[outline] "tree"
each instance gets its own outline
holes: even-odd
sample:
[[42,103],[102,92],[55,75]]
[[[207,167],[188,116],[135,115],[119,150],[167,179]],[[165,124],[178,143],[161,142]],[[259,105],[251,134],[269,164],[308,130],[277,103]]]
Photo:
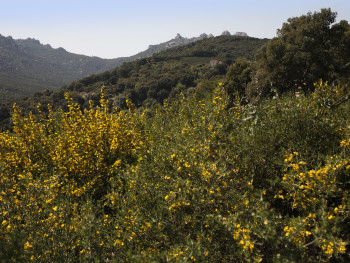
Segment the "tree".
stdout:
[[247,84],[251,81],[251,77],[250,75],[252,70],[251,66],[251,62],[250,62],[246,59],[242,58],[238,58],[233,65],[230,66],[226,75],[226,79],[225,81],[228,94],[230,95],[236,92],[240,95],[243,95],[246,89]]
[[343,20],[336,24],[332,28],[332,39],[331,37],[332,45],[332,52],[337,60],[335,67],[336,71],[343,82],[348,82],[350,74],[350,27],[347,21]]
[[342,21],[338,24],[334,24],[337,14],[329,9],[321,9],[321,12],[309,13],[300,17],[290,18],[283,25],[281,29],[277,30],[277,36],[264,45],[257,53],[256,57],[255,70],[252,81],[249,86],[247,92],[251,96],[263,96],[268,94],[275,90],[280,93],[290,90],[294,90],[300,87],[305,91],[309,91],[313,89],[313,83],[321,79],[327,80],[333,82],[340,78],[349,77],[349,46],[350,34],[348,22]]

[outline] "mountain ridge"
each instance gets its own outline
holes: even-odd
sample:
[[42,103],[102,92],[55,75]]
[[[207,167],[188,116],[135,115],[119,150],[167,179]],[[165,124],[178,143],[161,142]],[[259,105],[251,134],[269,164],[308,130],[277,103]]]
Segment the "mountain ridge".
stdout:
[[[100,90],[103,85],[106,95],[112,104],[120,108],[124,108],[126,99],[132,101],[136,107],[141,106],[147,107],[160,103],[165,99],[175,98],[181,92],[202,87],[201,83],[205,83],[225,74],[229,66],[238,58],[253,60],[256,50],[269,40],[249,37],[221,35],[216,37],[210,37],[184,45],[179,46],[160,51],[149,57],[144,53],[137,56],[148,58],[137,59],[136,56],[127,58],[134,61],[124,62],[121,66],[99,73],[75,80],[69,84],[62,86],[56,90],[44,89],[26,97],[18,97],[10,101],[4,96],[0,96],[0,126],[8,130],[11,126],[10,112],[14,102],[26,114],[30,111],[35,112],[38,104],[43,106],[43,111],[47,111],[46,105],[50,104],[54,110],[66,107],[65,93],[68,92],[71,97],[83,107],[88,107],[89,101],[92,100],[98,103]],[[39,44],[34,40],[27,40],[33,45]],[[59,49],[55,51],[67,54],[63,49]],[[41,49],[51,49],[47,45]],[[184,41],[179,35],[177,39]],[[165,48],[166,44],[158,47]],[[14,41],[7,38],[8,42]],[[22,48],[21,53],[26,53]],[[19,48],[17,44],[14,48]]]
[[213,36],[214,35],[202,33],[199,37],[185,38],[178,34],[174,38],[162,43],[150,45],[147,49],[129,57],[121,57],[113,59],[105,59],[94,56],[86,56],[69,52],[62,47],[54,48],[49,44],[43,44],[38,40],[33,38],[21,39],[14,39],[10,36],[6,37],[0,34],[0,102],[34,95],[35,92],[46,90],[57,90],[61,87],[74,81],[91,75],[100,73],[120,66],[125,62],[130,62],[135,60],[149,57],[154,54],[170,48],[184,45]]
[[[20,39],[14,39],[10,36],[6,37],[0,34],[0,75],[2,79],[0,82],[0,95],[6,95],[3,93],[14,93],[18,92],[25,96],[32,95],[36,92],[45,89],[51,89],[55,90],[66,84],[68,84],[74,80],[115,68],[127,62],[152,56],[155,53],[174,47],[188,44],[200,40],[215,36],[204,33],[197,37],[187,38],[182,36],[178,33],[174,38],[162,43],[149,45],[147,49],[129,57],[120,57],[112,59],[105,59],[95,56],[89,56],[72,53],[61,47],[57,48],[52,48],[50,44],[43,44],[38,40],[34,38]],[[58,77],[51,76],[52,71],[57,71]],[[23,81],[18,81],[18,77],[23,77]],[[46,76],[45,79],[36,75]],[[239,31],[237,33],[233,35],[239,35]],[[30,69],[28,74],[26,69]],[[11,82],[11,77],[15,77]],[[19,86],[25,86],[20,89]],[[244,32],[243,36],[247,36]],[[25,91],[29,88],[29,92]],[[65,71],[62,67],[66,68]]]
[[0,93],[2,100],[28,96],[33,95],[35,92],[46,89],[50,89],[54,90],[77,79],[93,74],[104,71],[122,64],[117,60],[106,60],[96,57],[90,57],[71,53],[62,48],[55,49],[48,45],[41,44],[39,40],[31,39],[24,39],[16,40],[11,37],[5,37],[0,34]]

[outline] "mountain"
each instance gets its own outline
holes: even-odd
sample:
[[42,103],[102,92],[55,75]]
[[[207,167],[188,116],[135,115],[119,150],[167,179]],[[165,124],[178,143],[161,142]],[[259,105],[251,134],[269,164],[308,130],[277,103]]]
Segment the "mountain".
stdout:
[[[65,105],[63,93],[68,92],[80,103],[82,107],[88,107],[90,98],[98,102],[98,95],[102,86],[105,87],[104,91],[112,103],[117,107],[122,108],[126,106],[125,102],[127,99],[133,102],[137,106],[143,106],[147,107],[153,104],[160,103],[165,99],[171,100],[176,97],[179,93],[194,89],[201,88],[203,83],[223,77],[226,73],[230,65],[234,63],[237,58],[244,58],[250,60],[254,60],[254,56],[257,50],[269,40],[243,36],[231,35],[224,35],[216,37],[204,38],[202,40],[184,39],[179,35],[174,40],[187,41],[193,41],[186,45],[181,45],[158,52],[154,54],[149,58],[138,59],[132,62],[125,63],[121,66],[112,70],[89,76],[79,80],[75,81],[52,94],[43,94],[43,98],[52,105],[56,100],[56,105]],[[57,98],[61,98],[59,102]]]
[[56,90],[63,85],[71,82],[76,79],[107,70],[118,66],[123,62],[122,59],[104,59],[69,53],[63,48],[54,49],[49,45],[42,45],[39,41],[34,39],[16,40],[11,37],[5,37],[0,34],[0,95],[1,101],[21,97],[33,95],[34,93],[45,89]]
[[[119,107],[125,107],[125,100],[129,99],[137,106],[143,106],[147,107],[157,103],[161,103],[164,99],[172,99],[180,93],[192,88],[203,87],[202,83],[212,80],[225,74],[229,66],[239,57],[253,60],[256,50],[266,43],[269,39],[259,39],[245,36],[231,35],[224,35],[216,37],[202,35],[202,39],[185,39],[179,35],[165,44],[153,45],[148,50],[152,49],[149,54],[145,51],[131,57],[108,60],[109,66],[113,68],[113,63],[122,65],[118,67],[71,81],[73,77],[70,71],[80,67],[80,71],[77,76],[83,72],[88,74],[89,70],[101,70],[107,66],[104,59],[72,54],[61,48],[54,49],[47,45],[42,45],[39,41],[31,39],[23,40],[14,40],[9,37],[0,39],[0,129],[8,129],[11,124],[10,115],[13,103],[17,104],[25,114],[31,111],[35,111],[38,103],[44,106],[48,104],[52,105],[54,110],[65,107],[66,103],[64,93],[69,92],[71,97],[83,107],[88,107],[90,98],[98,104],[100,89],[104,85],[106,94],[112,103]],[[171,43],[177,43],[178,46],[170,48]],[[72,84],[61,85],[64,81]],[[56,80],[62,88],[57,88]],[[72,59],[67,62],[67,57]],[[68,76],[64,75],[64,71]]]
[[[132,58],[139,59],[152,56],[154,54],[170,48],[176,47],[189,44],[197,41],[213,37],[215,36],[212,34],[207,35],[206,33],[201,34],[200,36],[196,37],[189,38],[183,37],[178,33],[175,37],[175,38],[170,40],[166,42],[155,45],[149,45],[148,49],[145,51],[139,53],[134,56],[132,56]],[[229,31],[225,30],[222,34],[222,35],[233,36],[243,36],[248,37],[247,33],[241,32],[236,32],[235,34],[231,35]]]
[[15,98],[23,98],[27,96],[31,96],[36,92],[44,90],[56,90],[65,85],[70,83],[75,80],[112,69],[121,65],[125,62],[128,62],[152,56],[153,54],[170,48],[184,45],[213,36],[202,33],[199,37],[185,38],[178,34],[175,38],[160,44],[150,45],[148,49],[130,57],[124,57],[113,59],[105,59],[74,54],[69,52],[62,48],[55,49],[48,45],[41,44],[39,40],[30,38],[15,40],[11,36],[7,37],[0,35],[0,102],[5,102]]
[[184,45],[200,40],[205,39],[209,37],[208,35],[204,33],[199,36],[200,37],[187,38],[183,37],[178,33],[174,38],[168,41],[159,44],[153,45],[149,45],[148,49],[133,56],[134,58],[139,59],[152,56],[154,54],[167,49],[175,47]]
[[184,92],[189,89],[194,89],[203,87],[203,83],[222,77],[226,74],[228,67],[238,58],[245,58],[253,61],[256,50],[268,41],[268,39],[260,39],[248,37],[234,36],[225,36],[212,37],[192,42],[188,44],[166,49],[155,54],[148,58],[143,58],[130,62],[123,63],[123,65],[114,69],[98,74],[94,74],[75,81],[54,92],[50,91],[38,92],[32,97],[24,101],[17,101],[17,104],[26,111],[35,109],[38,103],[44,106],[48,104],[52,105],[54,110],[65,107],[66,103],[64,93],[69,92],[71,97],[83,107],[89,107],[89,100],[93,100],[98,104],[101,87],[104,86],[106,95],[110,101],[114,105],[121,108],[125,107],[126,98],[130,100],[137,106],[143,106],[147,107],[156,103],[160,103],[165,99],[171,99],[176,97],[180,92]]

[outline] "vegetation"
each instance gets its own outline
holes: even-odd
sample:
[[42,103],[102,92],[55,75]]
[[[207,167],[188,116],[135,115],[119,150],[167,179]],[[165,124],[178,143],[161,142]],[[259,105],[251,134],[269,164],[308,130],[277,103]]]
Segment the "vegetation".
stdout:
[[[13,131],[0,132],[0,261],[7,262],[312,262],[350,262],[350,208],[349,191],[350,151],[350,105],[346,71],[338,71],[332,66],[327,73],[330,82],[320,80],[302,87],[296,94],[294,85],[268,90],[261,76],[274,75],[276,68],[264,66],[259,58],[254,62],[241,58],[225,69],[226,75],[216,73],[201,81],[185,77],[188,71],[182,72],[184,92],[180,87],[172,98],[155,89],[155,95],[163,104],[155,104],[150,108],[137,97],[125,101],[126,109],[112,106],[116,99],[111,91],[119,85],[137,78],[147,80],[147,68],[153,68],[159,78],[170,71],[164,84],[173,87],[171,68],[179,70],[183,67],[204,75],[213,70],[223,73],[221,66],[202,72],[191,64],[193,51],[207,60],[210,55],[199,46],[210,42],[198,42],[190,46],[173,49],[144,60],[126,64],[115,71],[89,77],[66,87],[62,109],[38,105],[36,114],[22,114],[17,104],[12,111]],[[95,92],[95,85],[103,84],[108,79],[109,84],[91,98],[99,98],[95,104],[91,99],[87,105],[79,94],[89,88]],[[309,18],[311,25],[325,14],[334,15],[329,9],[300,17],[300,21]],[[339,55],[336,69],[346,69],[346,57],[341,61]],[[260,54],[270,48],[280,36],[262,47]],[[48,92],[46,98],[62,99],[57,94]],[[304,75],[294,76],[286,71],[286,77],[302,79]],[[310,59],[312,70],[321,65]],[[214,41],[232,41],[233,38],[222,37]],[[288,48],[293,39],[286,34]],[[175,61],[185,61],[189,64],[176,65]],[[282,64],[286,56],[279,56]],[[261,83],[256,89],[251,85]],[[250,39],[238,38],[238,42]],[[273,63],[279,63],[276,55]],[[4,116],[9,112],[0,111]]]
[[327,80],[331,82],[346,83],[349,81],[350,67],[349,61],[350,43],[350,27],[347,21],[341,21],[335,24],[336,14],[329,9],[322,9],[321,12],[309,13],[300,17],[290,18],[277,33],[277,37],[268,42],[256,55],[255,72],[253,78],[257,80],[249,84],[247,92],[250,97],[263,96],[276,92],[280,94],[289,90],[295,91],[299,88],[305,92],[309,92],[313,90],[313,83],[321,79]]
[[[142,106],[148,107],[161,102],[165,99],[173,99],[181,92],[199,85],[206,80],[213,80],[219,75],[225,75],[227,68],[236,58],[241,57],[252,59],[256,50],[262,46],[267,40],[245,37],[223,36],[202,40],[185,46],[174,48],[158,53],[150,58],[146,58],[127,63],[115,69],[83,78],[63,87],[57,91],[45,90],[41,92],[37,92],[31,97],[15,101],[19,108],[27,115],[31,111],[36,113],[36,106],[39,102],[43,106],[42,110],[48,113],[47,104],[51,105],[54,111],[60,108],[68,108],[63,94],[68,91],[72,97],[84,108],[89,108],[89,100],[93,100],[97,104],[99,100],[99,89],[104,85],[106,94],[112,105],[126,109],[125,99],[132,101],[137,107]],[[10,114],[5,114],[0,117],[0,124],[4,130],[10,128]],[[0,106],[4,112],[10,113],[12,106],[13,100]],[[220,60],[222,64],[211,67],[209,63],[211,59]]]
[[110,113],[107,100],[102,96],[100,108],[93,106],[83,113],[77,104],[68,98],[68,112],[51,112],[47,118],[23,117],[16,107],[14,112],[15,134],[2,133],[0,138],[1,198],[0,219],[1,259],[6,262],[16,261],[53,262],[103,262],[109,260],[117,262],[195,262],[260,262],[318,262],[338,259],[345,262],[349,255],[349,163],[349,102],[330,109],[323,103],[324,99],[335,101],[348,91],[341,87],[331,87],[338,92],[329,95],[328,83],[319,83],[311,97],[297,98],[289,95],[279,99],[267,99],[257,107],[237,106],[227,109],[227,96],[222,86],[207,94],[197,92],[154,110],[135,111],[129,101],[129,112],[117,111]]
[[32,96],[35,92],[39,92],[46,89],[53,90],[57,90],[62,86],[80,78],[96,73],[102,72],[120,65],[124,62],[124,58],[114,59],[104,59],[73,54],[68,52],[62,48],[54,49],[49,45],[42,45],[39,41],[34,39],[16,40],[11,37],[4,37],[0,35],[0,46],[1,50],[0,59],[0,103],[4,103],[10,100],[21,99],[28,96]]

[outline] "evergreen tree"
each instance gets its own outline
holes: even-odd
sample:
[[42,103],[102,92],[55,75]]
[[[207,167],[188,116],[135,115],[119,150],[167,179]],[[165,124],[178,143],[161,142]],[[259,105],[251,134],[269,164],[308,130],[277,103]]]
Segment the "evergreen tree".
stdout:
[[350,29],[349,25],[346,21],[342,21],[338,24],[334,24],[337,14],[329,9],[322,9],[321,12],[310,13],[299,17],[289,18],[277,32],[277,36],[264,45],[257,53],[254,75],[247,91],[249,96],[264,96],[274,91],[281,93],[290,90],[295,90],[300,87],[305,91],[309,91],[313,89],[313,83],[321,79],[333,82],[341,78],[346,80],[349,75],[349,43]]

